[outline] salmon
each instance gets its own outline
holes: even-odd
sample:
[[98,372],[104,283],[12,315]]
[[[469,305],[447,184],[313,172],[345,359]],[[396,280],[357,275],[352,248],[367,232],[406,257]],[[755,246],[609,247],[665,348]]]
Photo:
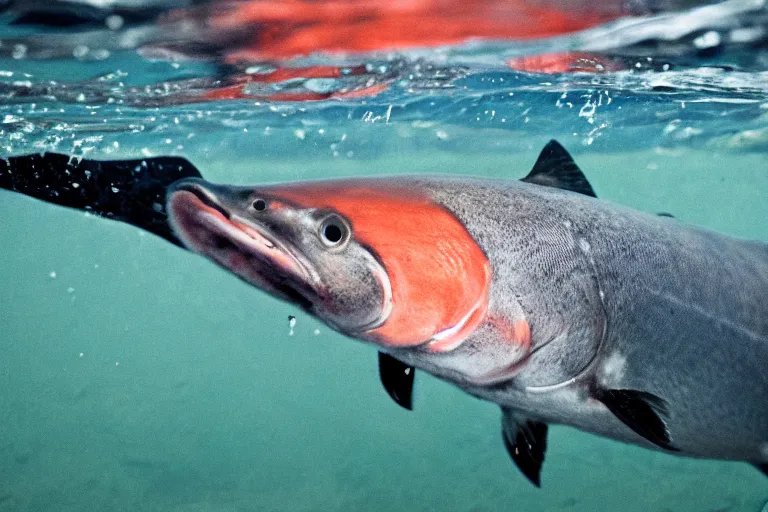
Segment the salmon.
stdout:
[[768,474],[768,245],[691,226],[665,215],[652,215],[596,198],[594,189],[565,148],[551,140],[523,180],[418,175],[269,184],[245,187],[209,184],[187,160],[166,158],[125,161],[68,160],[64,155],[36,155],[8,158],[0,169],[0,187],[136,225],[207,258],[257,288],[305,310],[345,336],[373,345],[379,353],[379,373],[385,389],[396,402],[410,410],[415,371],[425,371],[501,408],[503,440],[513,461],[531,482],[540,486],[549,424],[563,424],[606,437],[676,455],[748,462]]

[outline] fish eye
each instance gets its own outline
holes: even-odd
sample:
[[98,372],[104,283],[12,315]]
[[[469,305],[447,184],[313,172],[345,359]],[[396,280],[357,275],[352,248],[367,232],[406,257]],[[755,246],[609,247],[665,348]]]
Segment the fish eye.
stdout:
[[324,244],[329,247],[335,247],[343,243],[348,238],[349,230],[346,224],[342,219],[335,215],[331,215],[324,220],[320,229],[320,237]]
[[252,206],[255,211],[260,212],[265,211],[267,208],[267,202],[263,199],[257,199],[253,201]]

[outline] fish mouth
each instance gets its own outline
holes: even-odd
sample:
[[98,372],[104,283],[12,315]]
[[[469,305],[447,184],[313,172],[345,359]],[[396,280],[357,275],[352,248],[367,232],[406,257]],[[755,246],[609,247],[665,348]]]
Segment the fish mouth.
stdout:
[[313,305],[321,298],[317,288],[320,282],[316,274],[295,255],[285,244],[278,241],[264,228],[252,223],[228,210],[218,201],[213,193],[194,180],[182,180],[168,192],[167,209],[171,226],[187,248],[208,258],[250,284],[279,298],[311,312]]

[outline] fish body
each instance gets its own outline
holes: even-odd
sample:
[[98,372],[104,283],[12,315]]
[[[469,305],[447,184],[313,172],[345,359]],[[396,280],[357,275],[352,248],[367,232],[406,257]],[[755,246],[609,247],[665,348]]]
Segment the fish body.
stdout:
[[610,438],[685,456],[747,461],[768,475],[768,245],[691,226],[665,215],[651,215],[598,199],[584,175],[563,147],[553,140],[545,147],[530,173],[521,181],[439,176],[410,176],[329,180],[246,187],[209,184],[189,162],[176,158],[107,162],[72,160],[57,154],[7,158],[0,167],[0,187],[136,225],[204,256],[258,288],[302,308],[345,335],[377,346],[382,384],[395,402],[410,410],[415,370],[421,369],[501,407],[503,440],[512,460],[533,483],[539,486],[549,424],[564,424]]
[[[458,217],[487,256],[493,270],[487,320],[453,352],[435,354],[401,349],[390,352],[396,358],[450,381],[472,394],[544,423],[562,423],[624,441],[660,448],[620,422],[603,403],[590,397],[592,388],[639,390],[664,399],[668,413],[664,419],[675,449],[686,455],[768,462],[768,277],[768,247],[761,243],[735,239],[664,217],[650,215],[571,192],[516,181],[444,180],[413,184],[429,189],[434,198]],[[532,354],[508,374],[489,374],[477,354],[484,354],[487,361],[521,344],[497,325],[510,324],[523,319],[530,325]]]
[[[352,295],[339,288],[329,293],[345,297],[346,311],[305,294],[294,284],[295,293],[277,295],[297,302],[344,334],[377,344],[382,352],[407,368],[420,368],[502,408],[508,447],[515,450],[525,429],[535,430],[556,422],[620,440],[690,456],[751,461],[759,466],[768,463],[768,283],[768,247],[762,243],[737,239],[679,222],[673,218],[642,213],[598,199],[568,154],[557,143],[548,145],[527,181],[445,177],[399,177],[329,181],[242,188],[218,188],[195,180],[184,182],[175,190],[191,190],[230,213],[257,197],[279,213],[241,213],[235,224],[244,223],[286,244],[286,254],[303,254],[319,274],[299,281],[330,279],[356,291]],[[302,248],[298,233],[315,233],[311,218],[315,211],[341,218],[350,241],[336,259],[371,260],[376,271],[331,264]],[[198,228],[180,223],[173,190],[169,196],[170,221],[183,240]],[[185,245],[233,269],[215,248],[187,239]],[[537,471],[528,476],[538,484]],[[193,218],[200,206],[190,206]]]

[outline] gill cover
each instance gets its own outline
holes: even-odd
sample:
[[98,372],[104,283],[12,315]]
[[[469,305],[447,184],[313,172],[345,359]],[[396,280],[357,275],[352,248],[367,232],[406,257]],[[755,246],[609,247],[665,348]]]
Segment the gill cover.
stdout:
[[430,198],[427,192],[392,179],[322,181],[265,188],[268,193],[297,208],[326,210],[334,212],[344,218],[350,227],[353,240],[382,263],[387,281],[382,287],[391,289],[391,309],[379,325],[358,336],[387,347],[405,347],[426,344],[432,351],[446,351],[455,348],[481,324],[487,312],[491,270],[486,256],[463,225],[453,214]]

